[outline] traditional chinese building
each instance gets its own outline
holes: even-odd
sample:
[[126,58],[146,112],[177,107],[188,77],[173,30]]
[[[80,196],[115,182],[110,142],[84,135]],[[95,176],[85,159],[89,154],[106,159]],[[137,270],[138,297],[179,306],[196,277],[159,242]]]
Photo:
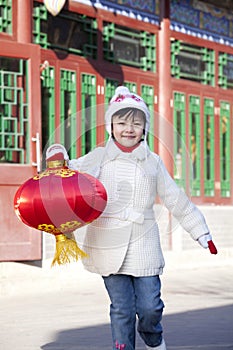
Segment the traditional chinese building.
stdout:
[[[22,183],[44,167],[43,156],[47,147],[54,142],[65,144],[71,158],[77,157],[105,142],[104,115],[105,107],[118,85],[123,84],[142,96],[148,105],[152,116],[149,143],[152,150],[159,153],[179,185],[192,196],[192,200],[201,207],[220,248],[225,249],[233,246],[233,236],[230,231],[233,223],[233,145],[232,123],[233,101],[233,2],[214,0],[153,0],[136,1],[126,0],[66,1],[58,14],[50,13],[42,0],[9,0],[0,2],[0,185],[1,193],[0,210],[1,216],[0,261],[39,260],[50,256],[50,239],[35,230],[27,227],[20,222],[14,213],[13,200],[16,190]],[[172,226],[174,230],[165,230],[162,239],[165,249],[174,249],[173,239],[175,226],[166,213],[162,220],[166,227]],[[179,249],[192,249],[181,231],[179,235],[180,244]]]

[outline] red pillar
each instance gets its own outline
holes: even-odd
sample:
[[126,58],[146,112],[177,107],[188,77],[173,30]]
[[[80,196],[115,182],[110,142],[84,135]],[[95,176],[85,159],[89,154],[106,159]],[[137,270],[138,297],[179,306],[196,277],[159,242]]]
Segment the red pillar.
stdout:
[[31,43],[32,39],[32,12],[33,0],[17,0],[17,41],[23,43]]
[[159,154],[164,162],[170,174],[173,174],[173,124],[171,106],[171,85],[170,62],[170,0],[160,0],[160,22],[158,51],[159,59],[159,127]]

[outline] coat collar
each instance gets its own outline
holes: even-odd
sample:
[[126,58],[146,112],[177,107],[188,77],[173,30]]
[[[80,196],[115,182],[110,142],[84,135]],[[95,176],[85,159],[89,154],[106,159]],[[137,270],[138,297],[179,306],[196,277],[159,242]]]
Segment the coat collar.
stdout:
[[149,155],[150,151],[147,144],[143,141],[138,147],[131,152],[130,153],[124,152],[119,149],[115,143],[111,137],[107,143],[106,148],[107,159],[116,159],[117,157],[124,158],[128,158],[142,160],[146,159]]

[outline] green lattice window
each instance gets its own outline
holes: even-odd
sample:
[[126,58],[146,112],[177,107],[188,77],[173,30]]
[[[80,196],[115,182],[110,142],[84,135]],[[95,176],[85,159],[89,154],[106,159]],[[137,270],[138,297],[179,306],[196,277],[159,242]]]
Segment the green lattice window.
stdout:
[[139,68],[145,71],[149,71],[156,72],[156,38],[154,34],[143,31],[136,30],[131,28],[120,26],[113,23],[104,22],[103,33],[103,45],[104,59],[113,63],[117,63]]
[[126,81],[122,84],[125,86],[129,89],[129,91],[133,93],[137,93],[137,84],[133,82],[130,82]]
[[226,101],[221,101],[220,104],[220,167],[221,197],[230,197],[230,191],[231,193],[230,184],[231,173],[230,169],[231,149],[231,141],[230,136],[231,132],[230,127],[231,129],[230,120],[230,103]]
[[200,98],[197,96],[190,96],[189,99],[189,150],[191,158],[192,166],[192,175],[191,179],[192,189],[192,196],[200,196]]
[[153,152],[155,149],[155,139],[157,131],[155,131],[154,126],[154,119],[155,115],[154,110],[154,90],[153,86],[146,85],[142,85],[141,87],[141,91],[142,91],[141,95],[147,105],[148,108],[150,112],[150,128],[148,136],[148,143],[150,147],[150,148]]
[[213,50],[203,47],[196,46],[185,43],[178,40],[173,40],[171,43],[171,72],[172,76],[178,79],[185,79],[202,83],[203,84],[213,86],[215,85],[215,53]]
[[91,150],[96,147],[96,126],[97,128],[96,121],[96,78],[94,75],[82,74],[82,87],[81,91],[82,105],[82,120],[81,133],[82,131],[81,138],[81,151],[82,155],[86,154]]
[[186,139],[186,111],[185,94],[178,92],[174,92],[174,107],[173,111],[174,135],[174,178],[177,184],[185,189],[186,173],[186,155],[187,153],[185,141]]
[[215,172],[214,174],[215,168],[215,135],[214,112],[214,99],[205,98],[204,101],[204,192],[205,196],[209,196],[213,197],[215,193],[214,189],[215,187]]
[[55,72],[54,67],[49,66],[41,72],[42,77],[41,82],[42,110],[42,148],[43,150],[55,142]]
[[233,89],[233,55],[232,55],[225,53],[219,53],[219,73],[218,82],[219,86],[225,89]]
[[6,58],[0,57],[0,162],[8,162],[24,164],[29,163],[29,141],[30,143],[29,134],[29,113],[28,90],[28,64],[27,60]]
[[12,34],[12,0],[0,0],[0,31],[1,33]]
[[105,81],[105,99],[106,107],[108,106],[109,102],[115,93],[115,90],[119,84],[120,83],[116,80],[112,80],[114,79],[107,78]]
[[40,45],[44,48],[48,49],[52,49],[63,53],[67,52],[87,57],[97,58],[97,23],[96,19],[72,12],[63,10],[56,16],[52,16],[45,8],[44,4],[40,3],[34,2],[33,19],[33,42]]
[[76,135],[77,128],[76,123],[77,125],[76,102],[76,72],[69,70],[61,69],[60,74],[60,126],[59,124],[61,142],[69,151],[69,155],[71,159],[77,157],[77,133]]
[[[105,81],[105,109],[107,109],[109,102],[115,93],[115,89],[119,86],[119,81],[108,78]],[[108,134],[106,130],[105,132],[105,140],[108,140],[109,135]]]

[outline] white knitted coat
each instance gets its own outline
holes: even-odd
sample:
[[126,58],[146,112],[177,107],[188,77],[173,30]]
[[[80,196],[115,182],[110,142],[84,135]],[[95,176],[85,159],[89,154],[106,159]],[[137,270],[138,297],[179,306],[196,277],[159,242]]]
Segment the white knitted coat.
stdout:
[[107,191],[108,198],[107,207],[101,216],[87,227],[84,234],[77,229],[77,239],[89,256],[83,260],[84,265],[87,270],[106,276],[119,273],[129,274],[135,276],[148,276],[162,274],[164,263],[160,242],[159,232],[153,208],[157,194],[170,212],[174,215],[185,230],[190,233],[191,237],[195,240],[209,231],[202,214],[195,205],[191,202],[183,191],[178,187],[165,168],[161,159],[158,155],[152,152],[142,144],[131,153],[122,152],[111,139],[105,147],[99,147],[85,156],[69,162],[69,167],[95,176],[103,183]]

